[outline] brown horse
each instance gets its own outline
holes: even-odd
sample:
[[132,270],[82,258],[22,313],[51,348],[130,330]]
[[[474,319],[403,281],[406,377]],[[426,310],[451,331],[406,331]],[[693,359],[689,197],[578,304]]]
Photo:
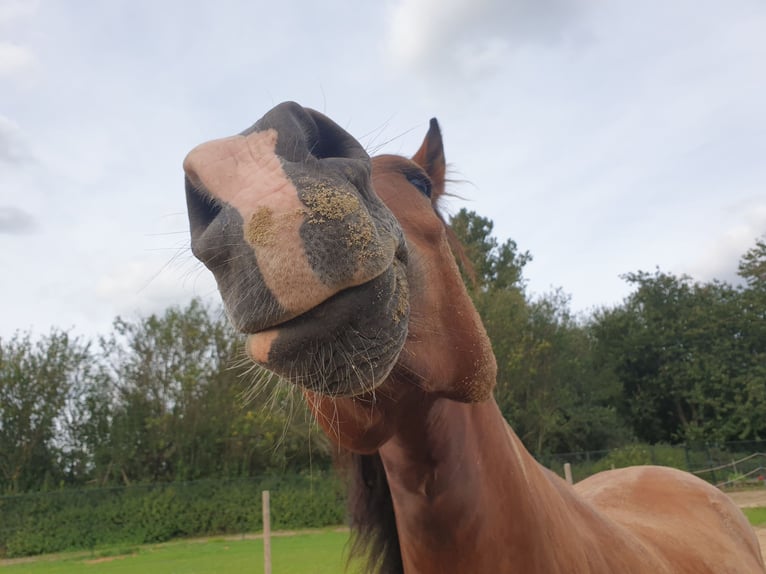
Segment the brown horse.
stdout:
[[492,395],[497,371],[489,340],[461,280],[453,252],[458,249],[436,206],[445,189],[445,165],[441,135],[435,119],[413,159],[387,155],[370,158],[357,141],[325,116],[290,102],[277,106],[243,134],[203,144],[189,153],[184,164],[193,253],[214,273],[232,323],[248,336],[247,351],[254,361],[303,388],[313,413],[327,434],[352,460],[354,477],[349,500],[356,551],[368,559],[368,571],[388,573],[746,573],[765,572],[757,541],[743,514],[717,489],[686,473],[659,467],[639,467],[601,473],[572,487],[534,461],[502,417]]

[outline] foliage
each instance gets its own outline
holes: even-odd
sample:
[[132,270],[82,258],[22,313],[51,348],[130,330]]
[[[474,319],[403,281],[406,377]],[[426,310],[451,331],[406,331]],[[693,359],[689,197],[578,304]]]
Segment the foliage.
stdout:
[[657,270],[654,274],[643,272],[628,274],[625,278],[637,288],[621,306],[599,312],[592,320],[592,329],[597,342],[596,359],[604,368],[612,369],[622,385],[620,413],[640,439],[651,442],[759,440],[766,432],[766,336],[758,316],[766,311],[765,300],[755,301],[752,292],[720,282],[700,283]]
[[571,316],[568,296],[559,290],[531,301],[524,291],[523,268],[532,258],[528,252],[520,252],[515,242],[509,240],[501,245],[492,235],[492,221],[462,209],[450,223],[475,271],[475,278],[466,282],[492,342],[498,365],[498,377],[495,395],[501,410],[528,447],[535,453],[607,448],[624,440],[626,433],[617,419],[613,403],[620,388],[610,372],[597,367],[591,359],[591,339],[587,330]]
[[[128,321],[118,318],[110,335],[102,340],[99,348],[56,330],[34,342],[30,334],[19,334],[7,341],[0,340],[0,493],[14,493],[63,486],[106,485],[183,481],[212,477],[239,477],[312,468],[323,470],[330,466],[329,447],[320,432],[312,432],[310,415],[294,389],[268,380],[261,371],[251,369],[246,375],[233,365],[243,343],[219,311],[211,311],[195,299],[186,308],[172,307],[163,313]],[[248,391],[252,379],[261,380],[259,390]]]
[[141,486],[68,490],[4,497],[0,498],[0,513],[4,517],[0,533],[0,554],[10,557],[96,547],[112,544],[128,545],[160,542],[179,537],[252,532],[262,529],[261,490],[271,490],[272,527],[276,529],[295,529],[341,524],[344,519],[343,490],[338,480],[326,473],[312,476],[273,476],[256,479],[213,480]]
[[524,268],[531,259],[529,252],[521,252],[511,239],[502,244],[492,236],[493,223],[488,219],[462,209],[450,222],[454,232],[463,245],[475,275],[467,278],[467,285],[491,339],[498,364],[498,381],[495,395],[501,409],[530,450],[539,456],[545,453],[603,449],[631,442],[635,438],[652,444],[709,441],[758,440],[766,436],[766,238],[761,238],[742,258],[738,270],[746,285],[739,287],[715,280],[703,283],[661,271],[628,273],[624,277],[635,289],[621,305],[596,311],[585,321],[573,318],[566,295],[559,290],[532,299],[525,291]]
[[501,244],[492,234],[494,225],[492,221],[473,212],[462,209],[450,219],[450,226],[461,243],[466,257],[470,263],[471,270],[463,266],[463,274],[473,277],[469,284],[474,290],[486,291],[523,289],[523,267],[533,259],[529,251],[519,252],[516,242],[510,239]]
[[766,289],[766,234],[760,238],[756,240],[756,244],[743,255],[738,266],[738,273],[747,283],[751,288]]
[[[578,482],[596,473],[612,469],[643,465],[656,465],[672,467],[682,470],[691,471],[709,466],[710,458],[706,449],[698,450],[692,450],[683,446],[677,446],[665,444],[651,444],[635,442],[631,442],[609,450],[575,452],[552,454],[542,456],[540,462],[563,477],[565,464],[570,463],[574,481]],[[710,476],[703,476],[704,479],[710,479]]]
[[655,446],[643,443],[633,443],[612,450],[589,469],[591,474],[613,468],[623,468],[631,466],[650,465],[658,465],[687,470],[687,458],[683,448],[660,444]]
[[[252,511],[259,503],[259,495],[238,479],[283,474],[321,474],[331,466],[331,450],[323,434],[318,432],[296,387],[283,385],[241,358],[242,339],[231,330],[220,308],[210,308],[198,301],[135,320],[116,319],[111,332],[95,344],[56,329],[38,339],[25,332],[0,341],[0,494],[39,493],[22,503],[14,496],[0,498],[0,537],[8,552],[26,553],[112,542],[128,544],[194,534],[256,528]],[[469,291],[491,339],[499,370],[495,395],[500,409],[535,456],[559,471],[561,463],[551,453],[600,450],[604,453],[573,461],[578,479],[596,470],[647,462],[697,468],[721,457],[728,463],[733,455],[710,444],[766,439],[766,238],[760,238],[739,262],[742,286],[719,281],[699,282],[659,270],[625,274],[633,292],[619,305],[577,318],[571,313],[567,295],[559,289],[536,297],[527,293],[524,271],[532,257],[512,240],[495,239],[492,220],[462,209],[450,222],[465,250],[458,258]],[[275,490],[272,499],[286,525],[339,521],[337,500],[321,487],[314,499],[299,499],[290,485]],[[704,451],[683,450],[666,445],[705,444]],[[208,479],[227,480],[227,493],[219,492]],[[117,486],[131,486],[118,496],[105,495]]]
[[93,367],[90,346],[65,332],[54,329],[49,335],[34,342],[29,335],[18,334],[7,341],[0,340],[0,491],[17,492],[40,488],[57,482],[83,464],[77,452],[84,435],[84,429],[95,421],[84,412],[95,399],[95,393],[89,383],[99,380],[99,372]]

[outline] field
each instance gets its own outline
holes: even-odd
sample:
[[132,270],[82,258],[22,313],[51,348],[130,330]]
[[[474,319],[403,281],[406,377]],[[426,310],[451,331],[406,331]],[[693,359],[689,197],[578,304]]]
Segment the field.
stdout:
[[[263,573],[263,541],[254,537],[238,537],[176,542],[122,549],[118,548],[98,552],[94,554],[82,552],[0,562],[1,574],[133,574],[229,574],[233,572],[253,574]],[[348,532],[339,529],[307,532],[272,538],[272,574],[337,574],[345,571],[345,561]]]
[[[263,543],[259,536],[246,536],[183,541],[129,548],[104,549],[94,553],[82,552],[0,561],[0,571],[4,574],[131,574],[137,572],[144,574],[228,574],[234,572],[263,574]],[[278,533],[272,539],[272,554],[273,574],[334,574],[345,572],[346,552],[349,535],[345,529],[327,529],[294,533]],[[762,548],[766,551],[766,489],[730,494],[736,503],[743,508],[756,529]],[[348,574],[354,574],[354,569],[349,569]]]

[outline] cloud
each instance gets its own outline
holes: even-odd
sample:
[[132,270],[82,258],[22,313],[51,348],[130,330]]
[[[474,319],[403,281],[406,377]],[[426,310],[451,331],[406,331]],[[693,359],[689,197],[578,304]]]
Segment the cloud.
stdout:
[[4,0],[0,5],[0,27],[14,23],[20,19],[32,16],[37,12],[39,5],[39,0]]
[[23,33],[38,11],[39,5],[38,0],[0,0],[0,79],[5,79],[25,73],[34,68],[37,62],[35,55],[29,48],[9,39],[12,36],[17,36]]
[[0,234],[16,235],[21,234],[30,233],[36,230],[38,226],[34,217],[30,214],[19,208],[11,206],[0,206]]
[[719,279],[725,281],[737,283],[742,282],[737,273],[739,261],[746,252],[755,245],[756,240],[766,234],[766,202],[756,200],[749,202],[744,202],[731,209],[736,211],[735,217],[737,221],[703,247],[704,255],[691,265],[688,272],[691,276],[703,280]]
[[31,68],[35,62],[35,58],[32,52],[27,48],[20,45],[7,42],[0,42],[0,77],[13,75]]
[[31,159],[31,155],[27,149],[21,131],[12,121],[0,115],[0,163],[4,162],[12,164],[18,164],[23,163]]
[[166,255],[149,255],[145,258],[127,261],[114,266],[106,273],[102,274],[95,283],[95,294],[101,303],[107,304],[114,314],[125,315],[133,314],[139,309],[156,313],[172,305],[186,300],[191,296],[200,296],[204,298],[217,297],[217,291],[212,276],[188,254],[182,253],[180,257],[168,259]]
[[401,0],[391,9],[387,34],[387,49],[396,66],[413,72],[425,72],[474,74],[497,68],[505,62],[513,49],[525,43],[551,44],[559,42],[567,36],[570,25],[586,4],[562,0]]

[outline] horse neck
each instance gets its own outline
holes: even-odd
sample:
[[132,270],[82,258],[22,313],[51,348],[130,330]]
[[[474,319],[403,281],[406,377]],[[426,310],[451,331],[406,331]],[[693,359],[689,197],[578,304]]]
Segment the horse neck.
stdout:
[[[431,573],[442,572],[568,572],[575,564],[588,564],[587,547],[577,536],[605,530],[603,522],[557,477],[539,465],[530,455],[504,420],[493,399],[476,404],[457,403],[446,399],[424,399],[416,408],[402,416],[393,437],[379,450],[385,468],[394,505],[405,572]],[[556,552],[550,552],[551,544],[557,544]]]

